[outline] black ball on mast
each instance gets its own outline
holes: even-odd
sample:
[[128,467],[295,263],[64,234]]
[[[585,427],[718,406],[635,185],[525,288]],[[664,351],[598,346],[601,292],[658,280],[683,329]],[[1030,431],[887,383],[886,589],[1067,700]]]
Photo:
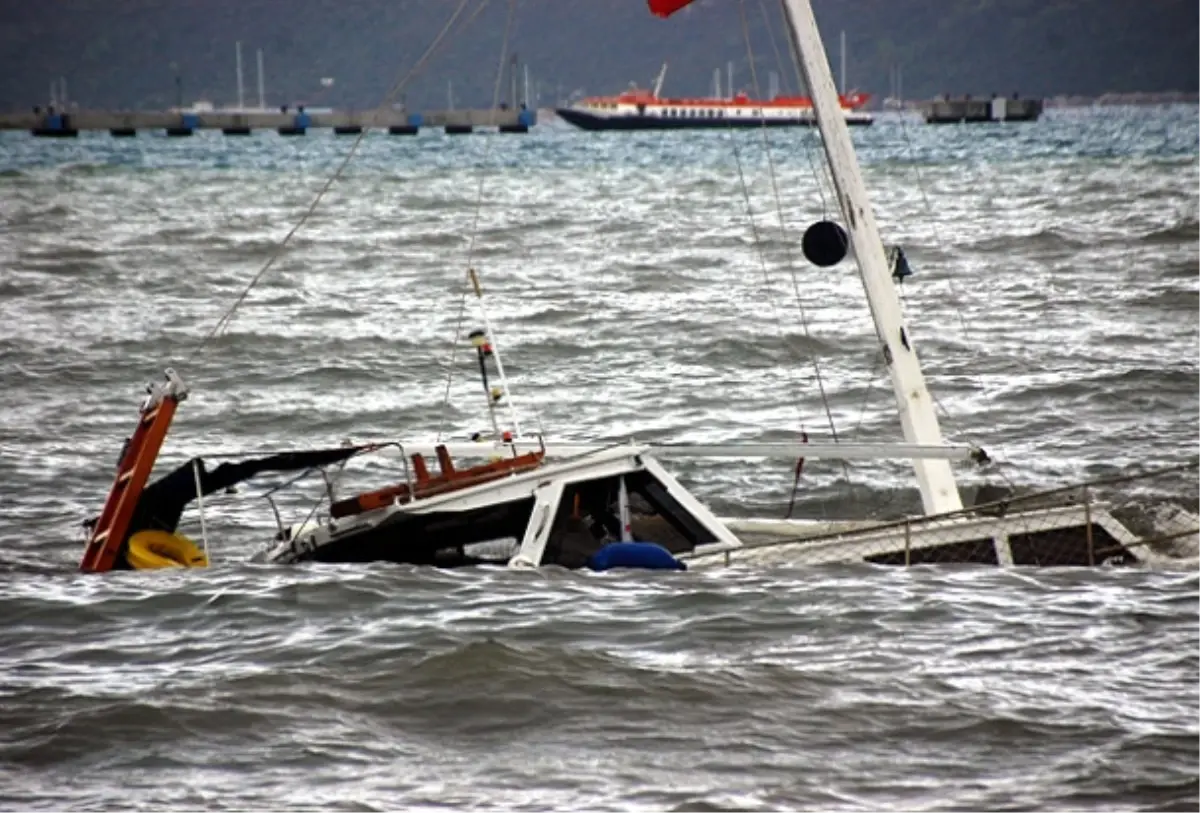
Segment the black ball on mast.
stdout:
[[848,237],[844,229],[834,221],[822,220],[813,224],[806,229],[802,239],[802,250],[804,255],[810,262],[819,267],[830,267],[842,261],[847,256]]

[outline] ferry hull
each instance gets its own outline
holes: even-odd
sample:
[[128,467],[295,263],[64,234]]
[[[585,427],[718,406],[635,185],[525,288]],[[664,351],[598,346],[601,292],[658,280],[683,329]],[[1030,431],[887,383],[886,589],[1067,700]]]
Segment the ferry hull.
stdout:
[[[815,118],[808,116],[780,118],[725,117],[719,118],[682,118],[631,114],[627,115],[601,116],[573,108],[557,108],[556,114],[569,123],[584,130],[592,131],[675,130],[708,129],[742,129],[763,127],[811,127],[816,125]],[[854,112],[846,115],[847,124],[851,126],[867,126],[873,123],[873,118],[868,114]]]

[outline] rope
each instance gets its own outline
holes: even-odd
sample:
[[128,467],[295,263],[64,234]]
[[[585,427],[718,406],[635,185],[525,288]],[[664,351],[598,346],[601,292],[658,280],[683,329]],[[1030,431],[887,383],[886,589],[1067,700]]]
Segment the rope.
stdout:
[[[796,272],[794,257],[790,246],[774,160],[764,118],[763,124],[760,128],[779,222],[781,239],[797,303],[802,328],[805,338],[811,342],[812,338]],[[741,0],[739,7],[740,19],[748,57],[754,91],[757,98],[761,98],[761,92],[745,8],[745,0]],[[814,370],[814,374],[833,441],[838,442],[837,432],[816,352],[811,352],[810,359]],[[842,461],[843,473],[849,480],[849,471],[846,463]],[[824,209],[824,196],[822,191],[822,200]],[[764,257],[764,275],[766,270]]]
[[[930,215],[930,224],[933,230],[935,243],[941,251],[945,251],[945,246],[941,238],[936,219],[932,217],[933,211],[925,187],[919,166],[916,162],[915,148],[912,143],[906,120],[902,118],[901,123],[901,129],[904,135],[910,156],[914,160],[913,167],[925,211]],[[965,337],[969,337],[968,327],[958,302],[960,298],[953,282],[953,277],[947,276],[947,287],[951,290],[954,307]]]
[[[730,129],[731,143],[745,207],[753,238],[754,243],[758,250],[759,263],[763,274],[764,292],[775,318],[775,325],[780,338],[794,357],[797,353],[787,345],[779,312],[770,283],[769,271],[760,233],[755,217],[751,199],[733,129],[731,125]],[[802,422],[804,417],[798,398],[793,397],[792,402]],[[794,372],[788,367],[789,373]]]
[[[794,472],[794,477],[787,510],[784,516],[784,521],[791,518],[794,508],[805,458],[801,456],[798,457]],[[808,438],[807,433],[802,430],[802,442],[807,442]]]
[[[356,153],[369,129],[363,127],[333,175],[329,177],[308,208],[245,288],[196,348],[201,352],[211,340],[223,332],[229,325],[234,315],[251,291],[274,264],[293,237],[314,213],[324,196],[339,178]],[[392,87],[378,107],[372,113],[372,123],[379,113],[386,108],[423,68],[439,47],[471,0],[460,0],[459,5],[430,45],[413,66]],[[468,20],[467,24],[474,20],[490,0],[485,0]]]
[[[909,133],[906,119],[901,119],[901,127],[910,156],[913,160],[913,168],[924,209],[929,217],[929,221],[933,230],[935,244],[944,254],[946,249],[937,225],[919,166],[916,162],[915,150]],[[977,361],[980,356],[979,345],[973,341],[960,304],[962,298],[953,281],[953,276],[948,275],[946,279],[951,295],[951,302],[958,320],[968,347],[972,347],[972,361]],[[933,394],[935,405],[949,424],[954,424],[955,420],[951,414]],[[972,363],[969,375],[979,391],[983,392],[983,383],[981,377],[974,370],[976,365]],[[902,299],[904,287],[900,287]],[[1001,472],[1002,477],[1008,478]]]
[[[823,161],[814,160],[814,151],[809,139],[802,140],[805,155],[817,186],[817,190],[820,197],[823,217],[828,217],[829,205],[825,195],[826,183],[831,190],[834,186],[828,167]],[[784,35],[790,53],[799,95],[809,92],[801,70],[801,60],[789,26]],[[759,0],[760,8],[769,34],[774,45],[773,26],[763,1]]]
[[[479,179],[467,254],[467,284],[460,295],[459,305],[452,342],[442,407],[442,416],[437,435],[439,441],[446,430],[449,414],[449,405],[459,344],[461,339],[467,299],[471,291],[476,289],[470,279],[477,242],[485,182],[487,177],[487,162],[490,155],[492,141],[488,139],[480,167]],[[494,85],[492,105],[493,117],[498,105],[516,5],[516,0],[510,0],[506,17],[501,49]],[[480,287],[477,291],[478,303],[488,328],[487,332],[494,349],[494,357],[515,430],[519,433],[519,426],[507,381],[500,361],[499,342],[486,312]],[[540,435],[545,433],[540,411],[534,403],[532,407]],[[480,274],[476,268],[476,278]]]
[[777,68],[781,79],[783,92],[787,93],[786,77],[787,75],[775,35],[766,8],[764,0],[759,0],[759,6],[773,51],[775,56]]

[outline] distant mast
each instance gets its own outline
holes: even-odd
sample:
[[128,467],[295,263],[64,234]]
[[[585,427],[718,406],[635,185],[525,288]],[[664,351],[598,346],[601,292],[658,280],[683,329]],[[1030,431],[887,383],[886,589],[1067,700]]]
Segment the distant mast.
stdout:
[[258,93],[259,101],[259,109],[266,110],[265,97],[265,85],[263,61],[263,52],[261,48],[257,50]]
[[236,58],[237,90],[238,110],[244,109],[243,71],[241,45],[241,41],[237,41],[235,46]]
[[840,92],[843,99],[847,93],[846,76],[846,38],[844,28],[840,33]]

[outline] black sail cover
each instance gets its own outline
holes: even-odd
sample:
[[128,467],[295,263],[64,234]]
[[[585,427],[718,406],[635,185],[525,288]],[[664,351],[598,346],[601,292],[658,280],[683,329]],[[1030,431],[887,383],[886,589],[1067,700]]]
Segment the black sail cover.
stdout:
[[317,450],[286,452],[222,463],[211,471],[206,468],[203,458],[194,458],[150,484],[143,490],[129,527],[129,536],[141,530],[153,529],[174,532],[187,505],[198,496],[194,465],[199,470],[200,494],[207,495],[233,486],[263,473],[296,471],[318,468],[342,462],[362,451],[377,448],[373,444]]

